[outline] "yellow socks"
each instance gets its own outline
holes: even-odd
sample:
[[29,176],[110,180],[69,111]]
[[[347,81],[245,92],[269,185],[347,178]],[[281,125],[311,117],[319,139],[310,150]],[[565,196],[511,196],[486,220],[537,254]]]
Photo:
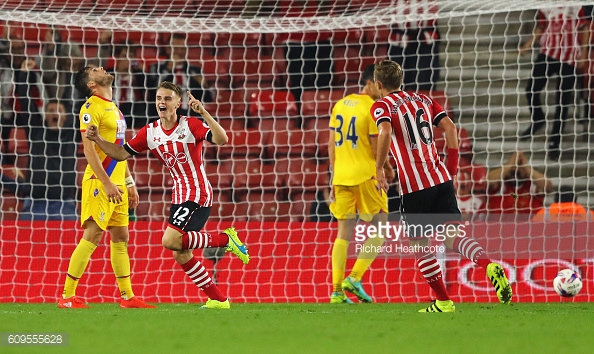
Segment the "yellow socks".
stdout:
[[361,281],[362,277],[376,257],[377,253],[376,251],[382,246],[384,242],[384,238],[375,237],[373,238],[368,238],[364,244],[362,251],[360,252],[356,261],[349,276],[353,278],[358,282]]
[[130,276],[130,261],[127,249],[127,242],[119,242],[115,243],[110,240],[110,255],[112,267],[120,290],[121,297],[124,299],[131,299],[134,295],[131,285]]
[[332,251],[332,275],[333,291],[338,292],[342,292],[341,284],[344,279],[344,275],[345,271],[348,248],[349,242],[340,238],[336,238]]
[[90,242],[84,239],[81,239],[71,256],[68,269],[68,273],[66,279],[63,294],[63,298],[69,298],[75,295],[77,285],[79,280],[82,276],[89,262],[91,256],[97,246]]

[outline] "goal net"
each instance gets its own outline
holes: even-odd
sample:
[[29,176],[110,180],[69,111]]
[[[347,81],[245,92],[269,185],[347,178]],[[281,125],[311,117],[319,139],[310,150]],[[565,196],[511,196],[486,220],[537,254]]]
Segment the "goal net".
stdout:
[[[461,168],[457,180],[460,207],[465,215],[468,233],[481,243],[492,259],[504,264],[518,301],[559,301],[551,283],[559,268],[577,269],[585,280],[592,277],[593,224],[587,221],[560,222],[545,212],[542,220],[532,220],[537,211],[555,202],[559,191],[572,192],[580,205],[593,209],[592,105],[594,65],[589,53],[590,43],[578,44],[588,55],[578,61],[574,83],[560,91],[554,73],[540,92],[527,86],[540,53],[539,43],[526,47],[544,13],[578,14],[584,24],[568,30],[578,38],[591,31],[591,9],[582,1],[354,0],[4,0],[0,3],[1,175],[0,227],[2,247],[0,262],[1,301],[52,302],[61,294],[70,256],[82,234],[79,217],[81,176],[87,164],[80,138],[78,113],[85,100],[74,88],[71,74],[84,65],[101,65],[116,76],[113,95],[129,126],[125,138],[130,139],[142,126],[158,118],[154,103],[156,86],[162,79],[173,81],[203,100],[206,108],[228,132],[228,145],[204,147],[204,168],[216,195],[205,231],[218,232],[234,225],[252,253],[250,265],[217,251],[204,253],[205,264],[234,302],[327,302],[331,291],[331,253],[338,225],[328,212],[328,145],[330,112],[335,102],[360,89],[359,77],[366,66],[387,58],[401,62],[405,70],[405,88],[419,91],[437,100],[460,129]],[[194,302],[206,300],[161,245],[171,202],[172,179],[157,158],[143,153],[128,161],[140,195],[140,205],[130,212],[130,253],[134,291],[153,302]],[[414,255],[405,251],[407,243],[388,240],[362,281],[377,302],[424,302],[433,296],[415,266]],[[496,296],[482,269],[453,252],[438,253],[447,286],[456,301],[497,301]],[[118,291],[109,260],[108,234],[94,253],[77,292],[91,302],[114,302]],[[530,170],[531,186],[518,195],[500,183],[492,191],[487,184],[488,173],[508,165],[513,154],[517,170]],[[526,136],[532,120],[527,92],[540,97],[545,120]],[[560,134],[558,156],[553,149],[557,96],[569,97],[559,105],[566,116]],[[399,199],[396,185],[390,191],[390,222],[399,223]],[[359,240],[353,235],[345,277],[356,259]],[[511,196],[513,209],[492,208],[493,195],[503,200]],[[586,282],[577,300],[592,301],[591,282]],[[440,152],[445,152],[443,131],[433,130]],[[188,114],[186,96],[179,114]],[[490,179],[506,180],[502,170]]]

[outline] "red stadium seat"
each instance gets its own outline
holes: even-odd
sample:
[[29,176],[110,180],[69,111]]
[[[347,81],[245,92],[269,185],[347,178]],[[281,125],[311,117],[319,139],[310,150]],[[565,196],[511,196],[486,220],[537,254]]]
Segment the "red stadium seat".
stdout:
[[333,85],[340,87],[347,85],[356,86],[358,84],[361,74],[367,66],[375,63],[376,59],[371,56],[364,56],[360,47],[335,47],[333,51],[334,71]]
[[167,16],[165,15],[174,16],[194,16],[197,10],[195,6],[193,1],[181,0],[144,0],[145,8],[151,15],[156,16]]
[[[135,12],[143,11],[143,4],[144,0],[95,0],[95,6],[94,11],[99,13],[118,14],[131,14]],[[136,41],[135,41],[135,43],[141,43]]]
[[300,193],[294,193],[291,197],[291,212],[290,210],[292,221],[309,221],[311,205],[316,199],[317,191],[310,192],[304,191]]
[[278,190],[283,184],[281,177],[275,173],[275,165],[263,163],[260,159],[235,159],[233,162],[233,187],[235,195],[243,195],[253,190],[266,190],[274,192]]
[[231,156],[235,156],[239,158],[248,156],[253,157],[262,157],[264,150],[264,144],[268,142],[267,138],[268,134],[252,129],[234,130],[228,132],[229,140],[227,144],[217,148],[217,156],[220,158],[225,158]]
[[[156,32],[150,32],[128,31],[114,31],[112,35],[112,43],[123,43],[128,41],[132,42],[136,44],[147,45],[152,45],[154,46],[158,44],[158,36]],[[138,5],[134,5],[135,6],[138,10]],[[142,2],[142,0],[134,0],[137,1]],[[111,0],[103,0],[106,1],[113,1]]]
[[247,215],[248,217],[248,221],[290,221],[290,210],[291,204],[287,201],[279,201],[277,198],[277,194],[273,192],[251,192],[246,195],[245,200],[248,207]]
[[169,193],[155,192],[143,192],[139,194],[139,204],[135,210],[135,214],[138,220],[146,221],[150,220],[155,221],[163,221],[168,219],[171,205],[171,196]]
[[[31,44],[40,44],[45,41],[45,36],[48,30],[48,26],[44,24],[40,24],[21,22],[15,22],[11,21],[5,25],[8,28],[10,28],[11,36],[22,39]],[[29,9],[28,5],[26,9]]]
[[217,164],[215,163],[205,163],[204,166],[206,175],[213,189],[219,193],[231,195],[232,177],[232,170],[233,162],[230,160],[221,160],[221,162]]
[[88,12],[93,8],[94,4],[94,0],[45,0],[45,9],[51,9],[56,12],[59,11],[68,10],[65,12],[84,12],[84,13]]
[[140,192],[149,190],[156,191],[170,191],[173,185],[173,181],[166,169],[158,159],[154,158],[147,158],[137,157],[128,160],[129,167],[133,177]]
[[262,42],[262,33],[255,32],[251,33],[219,33],[215,34],[214,42],[217,47],[239,47],[243,48],[258,47]]
[[270,139],[266,145],[269,158],[279,158],[291,156],[298,157],[312,157],[316,156],[318,148],[316,144],[315,133],[313,132],[305,132],[301,130],[275,130],[270,133]]
[[319,162],[315,159],[291,158],[293,159],[279,159],[276,163],[275,170],[282,171],[286,171],[286,181],[285,183],[288,188],[289,197],[297,193],[304,192],[312,192],[328,186],[329,182],[328,164],[324,161]]
[[417,93],[426,95],[441,105],[452,121],[455,121],[452,109],[448,99],[447,96],[444,91],[437,90],[433,91],[429,91],[419,90],[421,91],[417,91]]
[[345,96],[344,90],[312,90],[310,91],[303,91],[301,98],[301,115],[303,119],[325,117],[330,117],[333,105]]
[[227,194],[222,193],[218,194],[215,194],[212,207],[210,216],[209,217],[209,221],[230,221],[234,222],[239,221],[247,221],[248,211],[248,203],[237,203],[231,200],[231,198]]
[[282,90],[263,90],[261,91],[253,92],[250,96],[248,112],[250,116],[263,118],[282,117],[295,117],[298,115],[297,106],[294,96],[290,91]]
[[67,26],[62,28],[61,33],[62,40],[65,42],[74,43],[83,43],[87,45],[99,45],[99,40],[100,34],[102,30],[95,28],[84,28],[71,26]]
[[228,61],[220,60],[214,57],[204,57],[201,61],[201,66],[204,77],[207,81],[217,88],[224,88],[229,89],[230,81],[229,69],[229,65]]
[[215,102],[205,104],[205,108],[216,118],[230,118],[236,120],[242,120],[244,123],[242,127],[246,126],[244,118],[246,113],[246,96],[246,92],[242,90],[217,89],[215,97]]
[[0,10],[41,10],[45,9],[45,5],[43,2],[34,0],[4,0],[0,5]]

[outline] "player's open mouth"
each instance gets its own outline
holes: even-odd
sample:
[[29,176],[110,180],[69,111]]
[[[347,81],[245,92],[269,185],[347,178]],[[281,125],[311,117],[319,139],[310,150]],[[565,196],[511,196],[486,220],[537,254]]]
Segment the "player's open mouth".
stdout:
[[157,109],[160,109],[158,110],[162,112],[166,111],[166,107],[162,106]]

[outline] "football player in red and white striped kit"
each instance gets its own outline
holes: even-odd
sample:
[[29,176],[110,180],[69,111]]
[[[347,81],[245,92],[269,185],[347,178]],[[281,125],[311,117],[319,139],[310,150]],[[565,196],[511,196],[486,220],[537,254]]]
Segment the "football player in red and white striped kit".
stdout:
[[[417,265],[430,287],[434,290],[437,300],[428,307],[418,312],[455,312],[455,306],[450,299],[443,280],[441,268],[434,254],[429,247],[429,238],[436,234],[426,235],[427,226],[436,231],[437,225],[460,226],[461,215],[457,203],[452,176],[456,176],[458,168],[458,135],[455,126],[442,107],[426,95],[401,90],[403,74],[402,68],[394,61],[385,60],[375,65],[374,76],[375,83],[383,98],[377,101],[371,108],[371,114],[378,126],[379,131],[376,162],[376,167],[379,185],[387,191],[388,186],[383,169],[390,147],[396,161],[398,178],[401,188],[401,197],[402,214],[408,225],[422,225],[422,233],[416,227],[408,228],[411,245],[415,251]],[[470,237],[462,237],[458,227],[453,227],[453,232],[445,236],[444,245],[486,269],[487,275],[496,289],[499,300],[503,303],[510,303],[512,295],[512,291],[503,269],[500,265],[491,261],[481,246]],[[436,148],[433,137],[433,125],[442,128],[445,132],[448,159],[445,165],[441,160]]]
[[160,119],[145,126],[129,141],[121,147],[106,141],[98,134],[96,126],[89,126],[86,133],[88,139],[94,141],[107,155],[116,160],[122,161],[143,151],[149,150],[167,167],[174,182],[172,190],[172,205],[167,227],[162,238],[163,246],[173,251],[174,258],[192,280],[209,298],[204,308],[230,308],[229,301],[212,280],[208,272],[198,259],[192,254],[192,250],[209,247],[224,247],[241,259],[244,264],[249,263],[249,254],[232,227],[218,234],[200,232],[209,217],[213,198],[213,191],[206,175],[202,160],[202,144],[204,140],[217,145],[225,145],[228,140],[225,130],[205,109],[202,103],[188,92],[189,99],[188,106],[203,117],[204,123],[197,117],[177,116],[176,111],[181,105],[182,92],[180,87],[170,82],[163,81],[159,86],[156,95],[156,108]]

